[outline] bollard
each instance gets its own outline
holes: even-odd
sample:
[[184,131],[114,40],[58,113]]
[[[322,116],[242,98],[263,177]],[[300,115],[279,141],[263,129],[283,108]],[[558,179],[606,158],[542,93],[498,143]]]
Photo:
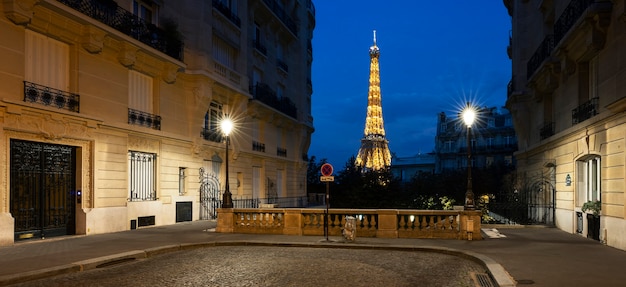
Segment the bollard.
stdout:
[[346,220],[342,233],[345,240],[350,241],[354,241],[356,237],[356,218],[352,216],[346,216],[345,218]]

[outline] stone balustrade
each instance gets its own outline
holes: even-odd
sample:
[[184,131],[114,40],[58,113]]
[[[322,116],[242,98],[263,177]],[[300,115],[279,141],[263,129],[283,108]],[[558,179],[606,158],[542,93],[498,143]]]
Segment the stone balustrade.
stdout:
[[[348,209],[329,209],[328,214],[328,231],[330,236],[341,236],[343,227],[346,221],[346,216],[356,217],[356,237],[397,238],[433,238],[471,240],[481,240],[480,223],[481,215],[480,211],[438,210]],[[309,236],[324,236],[324,223],[325,209],[269,208],[234,209],[218,209],[218,217],[217,232],[228,233],[275,234]]]

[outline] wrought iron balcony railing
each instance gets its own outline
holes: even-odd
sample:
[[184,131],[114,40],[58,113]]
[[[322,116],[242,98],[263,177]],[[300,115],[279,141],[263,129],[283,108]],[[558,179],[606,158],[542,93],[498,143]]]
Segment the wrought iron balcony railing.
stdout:
[[288,66],[283,60],[277,59],[277,67],[281,69],[285,72],[288,72]]
[[239,17],[225,5],[222,1],[218,0],[213,0],[212,3],[213,7],[217,10],[238,27],[241,27],[241,21]]
[[554,25],[555,43],[559,43],[565,35],[572,27],[583,14],[587,8],[593,4],[596,0],[572,0],[568,5],[564,11],[563,11]]
[[267,56],[267,50],[265,46],[261,44],[259,40],[253,40],[253,46],[257,51],[266,56]]
[[591,99],[572,110],[572,124],[574,125],[584,121],[598,114],[598,106],[599,98],[597,97]]
[[255,100],[258,100],[263,103],[293,118],[297,118],[297,109],[292,101],[288,98],[278,98],[275,92],[266,84],[262,83],[258,83],[250,86],[250,92]]
[[312,4],[312,0],[307,0],[306,5],[307,8],[310,13],[314,16],[315,16],[315,7],[313,3]]
[[555,43],[554,39],[554,35],[547,35],[527,63],[527,79],[530,79],[532,76],[546,59],[550,56],[554,48]]
[[287,149],[285,148],[277,147],[277,156],[283,157],[287,157]]
[[254,151],[265,152],[265,144],[260,142],[254,141],[252,143],[252,150]]
[[263,0],[263,1],[268,7],[281,21],[293,34],[297,36],[298,35],[297,31],[297,27],[296,23],[286,12],[275,0]]
[[80,97],[79,95],[48,87],[25,81],[24,82],[24,101],[36,103],[48,106],[52,106],[74,112],[78,113],[80,108]]
[[540,139],[543,140],[548,138],[553,135],[554,135],[555,131],[555,123],[553,122],[546,122],[540,129]]
[[181,61],[183,60],[183,43],[179,38],[179,33],[174,27],[170,27],[166,30],[162,29],[151,23],[147,23],[142,19],[117,5],[115,1],[93,0],[56,0],[123,33],[135,39],[172,57]]
[[157,130],[161,130],[161,116],[155,115],[137,110],[129,108],[128,111],[128,124],[138,125],[150,128]]
[[206,128],[205,126],[201,132],[201,136],[206,140],[221,143],[219,142],[223,142],[223,134],[216,129]]

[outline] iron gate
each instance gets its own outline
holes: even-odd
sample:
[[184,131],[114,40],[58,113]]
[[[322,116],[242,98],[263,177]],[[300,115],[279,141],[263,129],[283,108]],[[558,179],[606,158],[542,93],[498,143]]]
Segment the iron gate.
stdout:
[[202,220],[217,219],[217,209],[221,207],[220,194],[219,188],[220,184],[218,177],[212,173],[210,174],[206,172],[204,168],[200,168],[200,219]]
[[496,200],[490,200],[487,206],[490,215],[496,223],[507,224],[517,224],[528,225],[537,224],[554,226],[555,222],[554,220],[555,214],[555,189],[551,183],[546,181],[538,181],[508,196],[504,195],[496,196]]
[[15,220],[15,240],[75,234],[75,210],[76,206],[75,181],[75,147],[49,144],[17,140],[10,140],[10,211]]

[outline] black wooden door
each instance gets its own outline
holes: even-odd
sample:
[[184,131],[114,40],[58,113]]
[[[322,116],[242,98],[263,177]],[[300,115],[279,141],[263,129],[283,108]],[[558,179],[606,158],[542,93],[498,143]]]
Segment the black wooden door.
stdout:
[[67,146],[41,143],[18,140],[11,140],[10,171],[10,211],[15,220],[15,240],[19,240],[31,238],[41,238],[71,234],[75,234],[75,212],[76,206],[75,181],[75,148]]

